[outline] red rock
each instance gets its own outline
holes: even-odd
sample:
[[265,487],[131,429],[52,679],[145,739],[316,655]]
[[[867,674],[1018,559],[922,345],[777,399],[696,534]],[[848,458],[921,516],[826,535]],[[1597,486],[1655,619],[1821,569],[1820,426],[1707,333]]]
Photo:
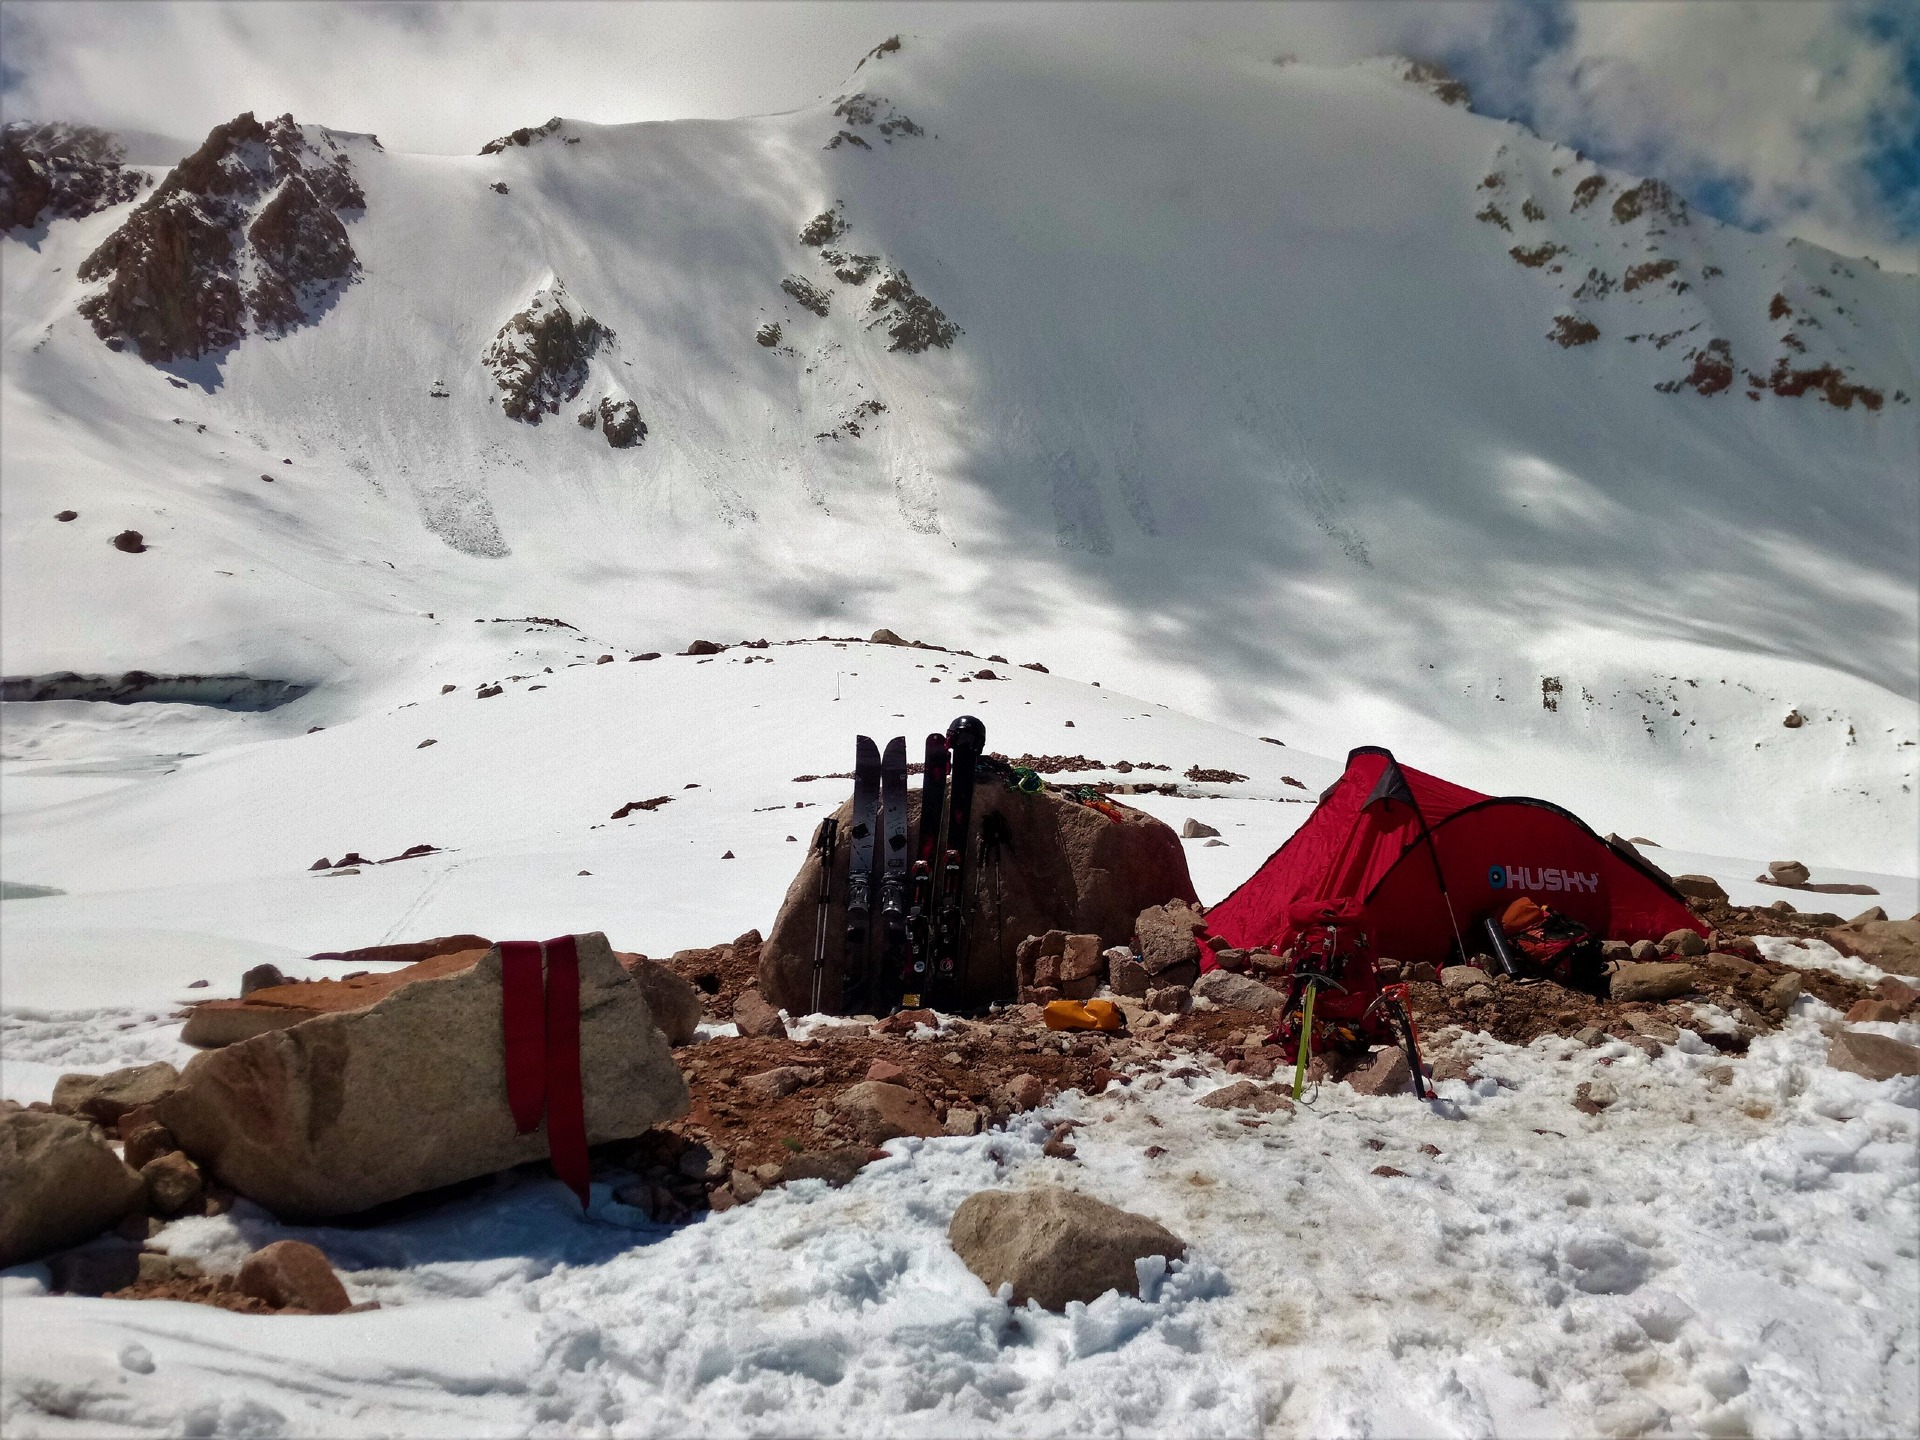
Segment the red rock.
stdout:
[[943,1129],[926,1100],[914,1091],[902,1086],[870,1080],[850,1086],[834,1098],[834,1105],[859,1137],[874,1145],[902,1136],[931,1136],[943,1133]]
[[300,1241],[284,1240],[270,1244],[247,1257],[238,1274],[237,1285],[241,1292],[279,1308],[296,1308],[314,1314],[336,1314],[346,1311],[352,1302],[324,1254],[314,1246]]
[[1853,1004],[1843,1017],[1846,1023],[1898,1022],[1903,1012],[1903,1008],[1885,999],[1863,998]]
[[877,1059],[868,1068],[865,1078],[870,1081],[891,1083],[899,1081],[907,1073],[903,1067],[892,1061],[884,1059]]
[[1877,983],[1876,992],[1882,1000],[1895,1006],[1903,1014],[1914,1007],[1915,1003],[1920,1001],[1920,989],[1887,975]]
[[1005,1084],[1004,1092],[1017,1109],[1026,1110],[1039,1106],[1045,1099],[1046,1087],[1040,1078],[1029,1073],[1024,1073],[1014,1077]]
[[768,1004],[757,989],[750,989],[741,993],[734,1003],[732,1018],[742,1036],[765,1038],[785,1038],[787,1032],[778,1010]]

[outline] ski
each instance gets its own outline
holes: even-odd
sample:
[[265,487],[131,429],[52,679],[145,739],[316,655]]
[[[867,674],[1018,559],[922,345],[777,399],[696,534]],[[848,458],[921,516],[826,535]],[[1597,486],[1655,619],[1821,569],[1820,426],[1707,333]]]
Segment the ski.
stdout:
[[880,1005],[895,1009],[901,996],[907,953],[907,895],[910,858],[906,819],[908,770],[905,737],[895,737],[886,744],[880,767],[882,867],[880,906],[883,928],[882,993],[876,996],[876,1014]]
[[950,796],[946,841],[939,880],[939,905],[931,986],[944,1004],[953,1005],[959,1001],[963,978],[958,972],[964,945],[963,884],[976,765],[985,747],[985,727],[976,717],[961,716],[950,725],[947,738],[951,754]]
[[821,1014],[821,996],[828,944],[828,920],[831,898],[831,881],[838,823],[835,816],[829,815],[822,819],[815,837],[814,846],[820,867],[817,906],[815,949],[811,991],[811,1014]]
[[910,1008],[918,1005],[923,994],[929,989],[929,969],[933,948],[933,924],[937,894],[939,846],[946,794],[949,750],[946,735],[936,733],[927,735],[918,842],[911,872],[908,920],[908,972],[904,980],[902,1003]]
[[857,736],[854,798],[850,821],[842,995],[842,1013],[855,1014],[869,1009],[872,1003],[872,977],[869,963],[872,886],[880,779],[880,753],[871,737]]

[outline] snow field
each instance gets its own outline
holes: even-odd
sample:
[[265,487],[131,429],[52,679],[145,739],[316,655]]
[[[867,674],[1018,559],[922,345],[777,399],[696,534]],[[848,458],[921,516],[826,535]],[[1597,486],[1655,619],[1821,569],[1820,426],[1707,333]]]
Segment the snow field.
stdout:
[[[1652,1061],[1620,1043],[1589,1051],[1548,1039],[1523,1049],[1460,1036],[1482,1079],[1444,1082],[1433,1106],[1321,1087],[1296,1114],[1260,1120],[1194,1104],[1225,1076],[1173,1065],[1095,1098],[1070,1094],[1000,1134],[898,1143],[841,1192],[807,1181],[678,1231],[655,1228],[599,1188],[584,1220],[558,1183],[522,1176],[373,1231],[278,1226],[253,1207],[169,1227],[169,1248],[216,1262],[285,1235],[320,1243],[376,1312],[331,1320],[255,1321],[187,1305],[36,1298],[35,1266],[6,1277],[11,1346],[0,1406],[11,1433],[435,1433],[789,1434],[1122,1433],[1340,1435],[1910,1434],[1920,1387],[1916,1222],[1920,1222],[1920,1081],[1870,1082],[1823,1067],[1825,1008],[1806,1000],[1788,1027],[1736,1060],[1687,1041]],[[974,1189],[1062,1182],[1161,1220],[1193,1246],[1165,1278],[1149,1263],[1144,1300],[1112,1296],[1060,1316],[1007,1308],[966,1272],[943,1239],[953,1208]],[[1570,1108],[1575,1083],[1606,1078],[1620,1098],[1598,1118]],[[1075,1118],[1079,1164],[1044,1159],[1039,1146],[1057,1119]],[[153,1360],[148,1374],[118,1358],[133,1344]]]

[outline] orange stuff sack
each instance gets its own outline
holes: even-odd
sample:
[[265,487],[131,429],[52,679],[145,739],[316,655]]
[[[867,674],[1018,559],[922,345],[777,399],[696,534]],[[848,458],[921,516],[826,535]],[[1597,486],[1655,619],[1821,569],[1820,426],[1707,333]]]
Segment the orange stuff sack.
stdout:
[[1529,897],[1523,896],[1512,903],[1504,912],[1501,920],[1502,928],[1508,935],[1513,935],[1540,922],[1546,913],[1540,905]]
[[1111,1000],[1094,999],[1083,1002],[1063,999],[1050,1002],[1045,1006],[1044,1017],[1047,1028],[1051,1030],[1084,1030],[1117,1031],[1123,1028],[1124,1018],[1118,1006]]

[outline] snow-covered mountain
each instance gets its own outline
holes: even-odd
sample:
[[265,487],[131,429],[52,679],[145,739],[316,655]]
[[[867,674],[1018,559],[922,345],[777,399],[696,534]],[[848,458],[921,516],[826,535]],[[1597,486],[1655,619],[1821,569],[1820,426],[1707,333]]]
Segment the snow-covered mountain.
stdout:
[[785,116],[618,126],[549,121],[463,157],[402,155],[312,122],[234,121],[175,169],[94,214],[41,220],[4,238],[0,621],[6,674],[245,675],[312,686],[281,723],[328,724],[527,665],[524,629],[473,621],[544,615],[629,651],[677,649],[693,638],[864,632],[875,627],[1048,665],[1330,755],[1372,740],[1484,790],[1548,794],[1605,827],[1718,854],[1797,850],[1832,865],[1914,870],[1920,567],[1919,280],[1691,214],[1668,190],[1471,111],[1455,84],[1401,60],[1338,69],[1169,55],[1151,65],[982,36],[878,47],[833,98]]

